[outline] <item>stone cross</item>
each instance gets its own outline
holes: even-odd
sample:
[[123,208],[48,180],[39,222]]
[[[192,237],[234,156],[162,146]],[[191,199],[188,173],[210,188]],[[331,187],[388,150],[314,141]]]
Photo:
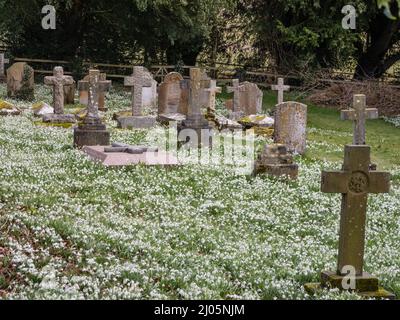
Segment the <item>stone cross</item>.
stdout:
[[209,92],[209,103],[208,107],[211,112],[215,111],[216,99],[216,94],[222,92],[222,88],[221,87],[217,87],[217,83],[216,80],[210,80],[210,84],[209,88],[205,89],[205,91]]
[[136,66],[133,68],[133,72],[132,76],[125,77],[124,81],[124,85],[132,88],[132,116],[142,116],[142,95],[143,87],[152,87],[152,80],[146,73],[144,67]]
[[245,87],[240,85],[238,79],[233,79],[232,82],[232,86],[228,86],[227,88],[227,92],[230,93],[234,92],[233,107],[233,112],[238,112],[240,108],[240,92],[244,92],[245,91]]
[[280,104],[284,102],[284,91],[288,91],[290,90],[290,86],[286,85],[284,85],[284,79],[282,78],[278,78],[278,85],[272,85],[271,88],[272,90],[277,91],[278,91],[278,104]]
[[65,76],[64,73],[63,68],[58,66],[54,68],[53,72],[53,76],[46,76],[44,79],[44,83],[47,85],[53,86],[53,105],[55,114],[64,114],[64,86],[71,85],[75,82],[71,76]]
[[148,152],[158,152],[158,148],[147,147],[143,146],[132,146],[127,144],[119,143],[113,143],[111,147],[106,147],[104,150],[105,153],[121,153],[138,154],[142,154]]
[[5,71],[4,65],[9,63],[9,59],[5,59],[4,57],[4,53],[0,53],[0,78],[4,78],[5,76],[4,70]]
[[341,111],[341,120],[352,120],[354,123],[353,144],[358,145],[366,145],[366,119],[377,119],[379,116],[378,109],[374,108],[366,108],[366,96],[361,94],[357,95],[354,95],[353,102],[353,109]]
[[390,189],[390,173],[374,171],[370,169],[370,147],[365,145],[347,145],[345,148],[345,154],[343,167],[341,171],[322,171],[322,192],[329,193],[342,193],[342,199],[340,229],[338,262],[337,269],[338,275],[345,275],[346,272],[343,273],[343,267],[348,266],[354,266],[357,275],[363,275],[363,266],[365,239],[365,229],[367,205],[367,198],[369,193],[388,193]]
[[98,113],[99,93],[105,92],[109,90],[111,86],[111,81],[104,80],[100,80],[100,71],[93,69],[89,71],[89,81],[78,81],[79,90],[88,91],[88,112],[85,118],[84,122],[89,122],[92,120],[98,122],[100,118]]

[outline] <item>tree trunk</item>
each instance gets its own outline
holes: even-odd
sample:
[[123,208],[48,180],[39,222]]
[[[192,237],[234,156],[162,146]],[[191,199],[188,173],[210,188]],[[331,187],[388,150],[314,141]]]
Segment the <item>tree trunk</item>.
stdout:
[[394,39],[400,28],[400,19],[394,20],[388,19],[384,14],[379,13],[371,23],[368,37],[369,39],[369,43],[365,52],[361,54],[354,76],[355,80],[363,80],[371,78],[380,78],[396,61],[397,55],[386,57],[387,53],[392,47],[395,42]]

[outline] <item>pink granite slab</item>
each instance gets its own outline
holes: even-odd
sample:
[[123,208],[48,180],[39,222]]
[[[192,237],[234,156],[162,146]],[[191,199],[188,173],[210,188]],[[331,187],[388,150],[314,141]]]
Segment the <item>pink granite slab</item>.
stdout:
[[86,146],[81,150],[89,156],[89,158],[95,161],[99,161],[105,166],[124,166],[142,164],[150,166],[161,166],[166,167],[171,166],[175,166],[179,165],[177,158],[170,153],[161,151],[155,152],[147,152],[140,154],[132,154],[120,152],[110,153],[105,153],[104,148],[110,146]]

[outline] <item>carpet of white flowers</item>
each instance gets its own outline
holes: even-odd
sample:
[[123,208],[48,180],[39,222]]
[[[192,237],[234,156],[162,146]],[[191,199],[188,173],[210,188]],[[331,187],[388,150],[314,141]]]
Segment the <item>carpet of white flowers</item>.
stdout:
[[[293,182],[265,177],[252,178],[238,173],[236,166],[222,163],[202,164],[189,163],[169,170],[140,166],[128,168],[110,169],[90,161],[72,146],[72,129],[36,125],[27,103],[13,102],[25,111],[20,117],[0,117],[0,298],[13,299],[358,299],[354,294],[325,291],[311,298],[303,289],[303,283],[318,281],[320,270],[334,270],[336,265],[339,215],[341,196],[320,193],[320,169],[339,168],[341,164],[298,159],[301,168],[298,181]],[[400,169],[395,167],[391,169],[394,179],[391,194],[369,196],[366,254],[366,270],[379,277],[384,287],[400,295]],[[112,133],[112,141],[149,144],[164,129],[158,128],[148,131],[116,130],[109,111],[107,121]],[[129,94],[113,91],[109,96],[108,105],[112,111],[129,108]],[[52,101],[49,89],[38,86],[36,92],[37,100]],[[5,87],[0,85],[0,97],[5,95]],[[320,147],[310,142],[310,150]],[[332,149],[343,148],[332,144]]]

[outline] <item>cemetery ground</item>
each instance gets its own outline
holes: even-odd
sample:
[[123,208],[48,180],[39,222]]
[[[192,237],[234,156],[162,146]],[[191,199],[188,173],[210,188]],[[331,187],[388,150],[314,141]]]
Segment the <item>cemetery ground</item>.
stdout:
[[[295,158],[300,166],[299,179],[295,181],[259,176],[255,178],[237,174],[235,164],[189,164],[168,170],[141,166],[127,168],[111,169],[92,162],[72,147],[72,129],[39,125],[28,109],[32,104],[25,102],[14,102],[25,111],[21,116],[0,118],[0,292],[0,298],[62,299],[360,299],[356,294],[324,291],[312,297],[306,294],[303,288],[304,283],[318,281],[321,270],[335,270],[341,196],[320,192],[321,169],[339,169],[342,163],[344,145],[352,142],[352,122],[339,120],[339,112],[309,104],[308,150],[305,156]],[[370,195],[367,218],[366,270],[380,279],[382,286],[400,296],[400,132],[400,120],[368,120],[367,141],[372,149],[372,159],[379,167],[392,172],[392,189],[390,194]],[[114,89],[108,94],[106,118],[112,141],[153,145],[164,128],[132,131],[117,129],[111,114],[130,108],[130,94]],[[36,100],[51,103],[51,88],[36,86]],[[276,100],[275,93],[264,92],[264,108],[271,108]],[[258,150],[269,140],[258,136],[256,141]],[[290,93],[286,98],[298,101],[298,93]],[[6,96],[6,85],[0,85],[0,96]],[[181,150],[181,157],[192,157]]]

